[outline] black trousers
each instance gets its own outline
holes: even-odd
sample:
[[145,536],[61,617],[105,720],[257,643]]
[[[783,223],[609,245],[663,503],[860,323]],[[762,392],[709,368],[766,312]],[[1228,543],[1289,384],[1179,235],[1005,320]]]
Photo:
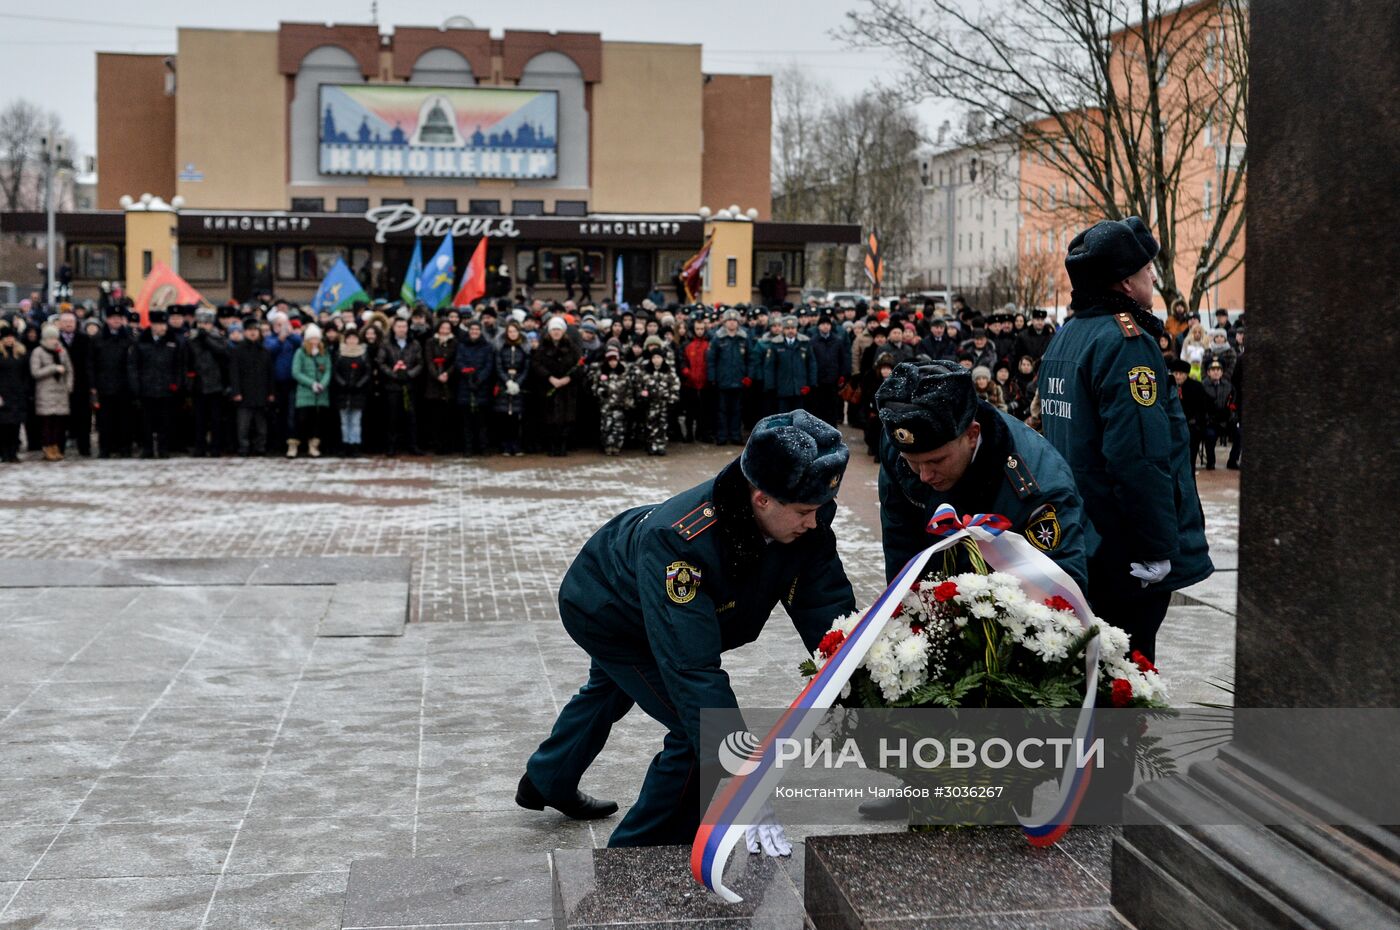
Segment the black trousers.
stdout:
[[133,438],[131,434],[131,399],[125,395],[117,394],[99,394],[96,415],[100,453],[105,456],[115,455],[124,456],[129,455]]
[[267,412],[265,408],[240,406],[237,410],[237,440],[239,455],[264,455],[267,449]]
[[20,439],[19,441],[20,423],[5,423],[0,425],[0,461],[15,461],[19,451]]
[[85,388],[81,390],[75,390],[70,397],[70,412],[67,425],[68,436],[74,440],[80,456],[91,456],[92,409],[89,390]]
[[469,402],[459,407],[463,428],[464,443],[463,448],[464,454],[483,454],[487,450],[488,442],[489,406],[481,403]]
[[742,410],[743,388],[719,389],[718,394],[718,410],[716,430],[716,440],[722,442],[739,442],[743,435]]
[[197,456],[207,453],[217,456],[223,451],[224,415],[225,399],[222,394],[196,394],[193,399],[195,431],[194,451]]
[[143,434],[141,438],[143,450],[148,456],[157,454],[168,455],[170,450],[172,425],[173,399],[169,397],[141,398],[141,410]]
[[387,391],[385,408],[386,414],[386,452],[391,456],[406,445],[411,453],[418,454],[417,437],[417,418],[414,400],[410,388],[391,386]]
[[1089,562],[1089,589],[1087,595],[1096,616],[1128,633],[1130,638],[1130,649],[1142,652],[1150,661],[1155,662],[1155,640],[1171,601],[1171,591],[1141,589],[1140,581],[1129,574],[1130,565],[1120,559],[1096,555]]

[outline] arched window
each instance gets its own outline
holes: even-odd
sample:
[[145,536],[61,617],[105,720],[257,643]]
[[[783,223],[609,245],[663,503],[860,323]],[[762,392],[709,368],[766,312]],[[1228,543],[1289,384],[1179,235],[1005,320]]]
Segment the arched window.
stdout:
[[570,57],[559,52],[549,51],[535,56],[526,63],[518,86],[524,88],[555,90],[558,94],[558,173],[555,179],[525,180],[517,182],[521,186],[584,188],[588,186],[588,154],[589,122],[584,103],[585,84],[581,70]]
[[319,144],[323,115],[319,110],[319,84],[363,84],[363,76],[356,60],[348,51],[338,46],[326,45],[314,49],[303,58],[295,78],[290,120],[291,178],[293,183],[327,183],[341,185],[359,183],[363,180],[345,176],[322,176],[319,171]]

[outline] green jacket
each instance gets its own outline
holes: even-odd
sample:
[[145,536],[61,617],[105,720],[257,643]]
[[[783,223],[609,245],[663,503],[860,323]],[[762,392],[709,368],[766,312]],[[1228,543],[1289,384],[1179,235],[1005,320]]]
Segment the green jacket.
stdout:
[[976,418],[982,429],[977,454],[959,483],[944,493],[922,482],[891,443],[882,437],[879,491],[886,576],[890,581],[915,554],[937,541],[926,528],[937,507],[947,502],[962,516],[980,513],[997,513],[1011,521],[1012,529],[1050,557],[1087,593],[1087,556],[1097,539],[1085,516],[1078,490],[1065,460],[1040,436],[1021,422],[979,400]]
[[1213,573],[1190,455],[1189,429],[1178,395],[1155,339],[1161,324],[1124,295],[1115,293],[1090,296],[1074,294],[1075,315],[1051,340],[1038,373],[1044,435],[1068,462],[1078,484],[1089,519],[1102,540],[1099,561],[1107,562],[1110,574],[1104,582],[1126,594],[1142,591],[1139,581],[1129,575],[1129,562],[1172,561],[1170,574],[1148,590],[1176,590],[1198,582]]
[[[333,366],[331,357],[324,347],[318,355],[313,356],[308,354],[303,347],[297,349],[292,361],[292,375],[296,385],[294,403],[296,408],[311,407],[330,408],[330,387]],[[312,385],[318,383],[322,386],[319,393],[313,390]]]
[[837,553],[831,524],[836,508],[835,501],[818,511],[818,526],[789,544],[766,543],[750,511],[749,486],[735,459],[715,477],[658,505],[629,509],[608,522],[589,539],[565,575],[559,593],[560,615],[571,636],[593,657],[625,663],[656,662],[667,688],[666,699],[674,706],[693,745],[698,747],[701,708],[734,708],[738,705],[721,662],[722,653],[756,640],[775,606],[781,601],[809,652],[814,651],[834,619],[855,609],[853,592]]

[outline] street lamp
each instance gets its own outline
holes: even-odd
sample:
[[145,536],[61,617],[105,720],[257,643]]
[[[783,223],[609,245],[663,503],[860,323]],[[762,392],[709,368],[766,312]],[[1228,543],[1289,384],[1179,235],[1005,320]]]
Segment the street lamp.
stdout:
[[46,217],[46,303],[52,307],[56,299],[56,276],[55,251],[56,247],[54,179],[58,170],[72,168],[72,163],[67,158],[64,144],[51,134],[40,139],[40,156],[44,172],[44,193]]

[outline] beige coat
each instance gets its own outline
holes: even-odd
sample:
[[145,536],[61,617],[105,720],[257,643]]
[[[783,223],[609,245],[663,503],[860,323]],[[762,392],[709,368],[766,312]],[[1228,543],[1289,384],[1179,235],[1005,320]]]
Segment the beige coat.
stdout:
[[[74,384],[74,374],[71,363],[71,356],[60,344],[55,352],[40,345],[34,349],[30,357],[30,369],[34,382],[36,414],[40,416],[67,416],[70,412],[70,397]],[[61,363],[63,371],[60,375],[57,370]]]

